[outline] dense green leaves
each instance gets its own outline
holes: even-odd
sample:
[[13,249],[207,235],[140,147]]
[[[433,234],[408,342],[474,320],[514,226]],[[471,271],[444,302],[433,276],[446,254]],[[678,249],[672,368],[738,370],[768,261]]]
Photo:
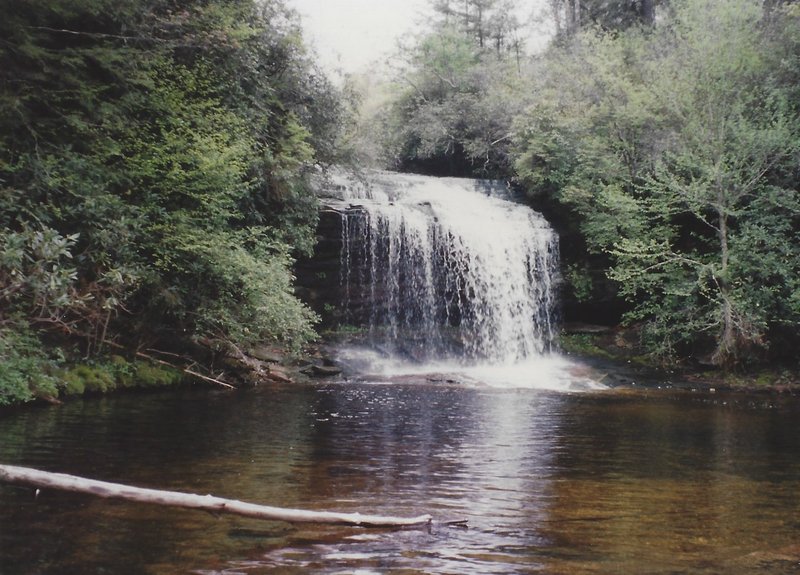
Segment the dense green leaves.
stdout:
[[[611,256],[610,276],[633,305],[628,319],[646,322],[645,339],[651,350],[660,355],[708,354],[715,363],[728,365],[765,352],[776,338],[797,337],[800,315],[796,303],[797,252],[797,155],[800,147],[800,124],[793,85],[774,73],[797,56],[787,20],[780,26],[767,26],[760,4],[747,0],[717,2],[687,0],[673,3],[670,19],[648,33],[633,29],[622,35],[587,29],[551,55],[539,101],[520,122],[517,173],[533,188],[574,209],[590,249]],[[792,11],[785,11],[785,19],[797,21]]]
[[55,374],[58,358],[48,357],[39,340],[28,328],[23,320],[12,324],[6,322],[0,329],[0,406],[30,401],[36,397],[55,397],[58,393]]
[[509,3],[483,0],[479,2],[456,3],[440,2],[435,6],[440,16],[433,30],[420,36],[416,43],[403,53],[395,81],[394,96],[382,126],[383,142],[389,165],[395,168],[438,174],[470,174],[484,177],[502,175],[510,167],[508,148],[513,117],[522,111],[526,102],[521,96],[525,92],[523,79],[520,73],[521,43],[517,34],[519,25],[513,17],[513,10]]
[[317,213],[307,177],[315,163],[333,161],[340,122],[338,96],[306,55],[295,16],[279,1],[175,1],[33,0],[0,3],[4,18],[0,25],[0,264],[0,326],[19,326],[20,316],[37,331],[56,332],[81,339],[84,354],[95,353],[107,339],[132,346],[160,342],[175,346],[187,338],[239,344],[265,339],[295,346],[310,338],[314,315],[292,296],[291,256],[310,250]]

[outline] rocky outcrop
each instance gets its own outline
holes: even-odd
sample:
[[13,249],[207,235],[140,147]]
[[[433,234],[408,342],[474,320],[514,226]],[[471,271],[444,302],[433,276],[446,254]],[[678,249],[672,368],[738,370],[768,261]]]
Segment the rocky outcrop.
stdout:
[[317,240],[312,257],[298,259],[294,268],[295,278],[295,292],[298,297],[312,308],[321,318],[320,328],[324,329],[338,323],[340,319],[339,307],[343,296],[340,276],[342,239],[342,212],[335,208],[328,207],[321,210],[317,230]]
[[324,378],[336,376],[342,373],[342,369],[331,359],[322,353],[321,349],[310,349],[304,356],[298,357],[288,356],[279,348],[267,345],[259,345],[247,350],[232,349],[225,351],[219,363],[221,368],[225,370],[226,379],[234,381],[246,386],[253,386],[268,382],[285,383],[293,383],[311,378]]

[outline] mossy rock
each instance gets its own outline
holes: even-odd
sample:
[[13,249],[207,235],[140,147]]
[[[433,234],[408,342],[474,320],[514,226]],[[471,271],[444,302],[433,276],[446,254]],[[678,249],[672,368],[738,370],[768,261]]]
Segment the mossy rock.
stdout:
[[131,362],[120,356],[112,356],[108,362],[94,365],[85,364],[77,365],[65,370],[60,373],[61,389],[62,394],[67,396],[82,395],[86,393],[105,393],[122,388],[150,388],[170,386],[182,382],[183,374],[178,370],[141,361]]
[[87,365],[83,364],[70,368],[63,373],[61,377],[63,384],[63,393],[66,395],[80,395],[86,393],[104,393],[116,389],[117,385],[116,379],[113,372],[106,365]]
[[578,333],[576,334],[562,334],[559,338],[559,343],[562,349],[569,354],[582,355],[607,359],[615,359],[614,354],[599,346],[599,337],[594,334]]
[[135,365],[135,372],[133,376],[133,382],[136,387],[140,387],[149,388],[175,385],[179,383],[183,380],[183,373],[179,370],[163,366],[154,365],[146,362],[138,362],[138,360]]

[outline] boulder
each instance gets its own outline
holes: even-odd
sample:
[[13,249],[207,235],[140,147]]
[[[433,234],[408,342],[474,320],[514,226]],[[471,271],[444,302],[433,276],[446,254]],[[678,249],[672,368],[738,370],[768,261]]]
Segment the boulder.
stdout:
[[248,351],[248,355],[259,360],[266,362],[277,364],[283,363],[285,358],[282,353],[274,348],[267,346],[257,346]]
[[302,370],[303,373],[312,377],[330,377],[338,375],[342,373],[342,371],[340,367],[329,365],[318,365],[314,364]]

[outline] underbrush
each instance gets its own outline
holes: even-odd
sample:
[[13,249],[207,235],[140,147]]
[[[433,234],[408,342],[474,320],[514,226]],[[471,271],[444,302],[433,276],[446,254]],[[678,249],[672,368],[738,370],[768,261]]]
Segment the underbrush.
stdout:
[[176,385],[184,379],[183,373],[177,369],[141,360],[130,360],[119,355],[76,360],[65,356],[62,348],[49,346],[43,342],[30,330],[16,326],[12,329],[6,327],[0,328],[0,406],[27,403],[38,399],[52,402],[64,397],[107,393],[121,389],[166,387]]

